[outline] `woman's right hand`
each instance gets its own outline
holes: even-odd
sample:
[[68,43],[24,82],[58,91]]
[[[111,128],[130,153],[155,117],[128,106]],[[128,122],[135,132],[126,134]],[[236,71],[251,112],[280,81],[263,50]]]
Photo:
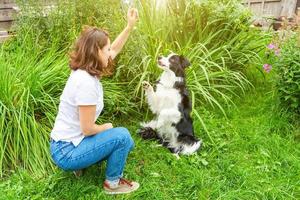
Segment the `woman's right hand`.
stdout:
[[112,123],[106,123],[102,125],[103,127],[103,131],[106,130],[113,128],[113,127]]
[[138,14],[138,10],[134,8],[130,8],[128,11],[127,16],[127,22],[128,22],[127,26],[129,29],[133,29],[133,26],[134,28],[136,22],[137,22],[139,18]]

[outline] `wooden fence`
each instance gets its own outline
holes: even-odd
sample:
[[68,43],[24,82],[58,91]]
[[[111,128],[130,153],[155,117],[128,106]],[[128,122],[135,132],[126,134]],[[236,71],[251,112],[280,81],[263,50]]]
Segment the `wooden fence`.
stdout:
[[277,18],[281,16],[286,16],[284,17],[290,18],[294,17],[295,14],[297,9],[300,5],[300,0],[244,0],[244,5],[249,7],[253,12],[256,17],[272,17]]
[[6,30],[10,28],[18,9],[16,5],[14,0],[0,0],[0,30]]
[[5,40],[10,37],[9,34],[9,30],[11,29],[12,25],[14,19],[18,9],[15,3],[15,0],[0,0],[0,42],[4,41]]

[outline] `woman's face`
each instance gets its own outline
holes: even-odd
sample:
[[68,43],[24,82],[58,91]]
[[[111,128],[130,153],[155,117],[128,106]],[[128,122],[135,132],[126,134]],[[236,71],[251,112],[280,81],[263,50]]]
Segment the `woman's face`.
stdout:
[[104,67],[107,67],[108,66],[108,62],[111,55],[110,49],[111,51],[111,45],[110,40],[108,37],[108,41],[107,43],[103,48],[99,50],[99,53],[103,63],[104,63]]

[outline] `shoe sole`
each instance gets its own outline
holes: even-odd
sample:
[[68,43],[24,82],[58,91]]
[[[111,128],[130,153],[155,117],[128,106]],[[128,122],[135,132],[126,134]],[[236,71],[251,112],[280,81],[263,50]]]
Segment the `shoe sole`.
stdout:
[[107,195],[108,194],[112,195],[117,194],[126,194],[136,191],[139,187],[139,186],[133,190],[128,191],[124,192],[111,191],[107,191],[105,188],[104,191]]

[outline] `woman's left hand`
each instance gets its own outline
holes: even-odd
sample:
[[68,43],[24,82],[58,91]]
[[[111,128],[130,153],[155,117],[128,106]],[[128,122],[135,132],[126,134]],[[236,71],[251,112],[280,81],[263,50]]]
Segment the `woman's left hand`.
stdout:
[[138,10],[134,8],[130,8],[128,11],[127,16],[128,26],[131,30],[133,28],[135,24],[138,20],[139,16],[138,15]]

